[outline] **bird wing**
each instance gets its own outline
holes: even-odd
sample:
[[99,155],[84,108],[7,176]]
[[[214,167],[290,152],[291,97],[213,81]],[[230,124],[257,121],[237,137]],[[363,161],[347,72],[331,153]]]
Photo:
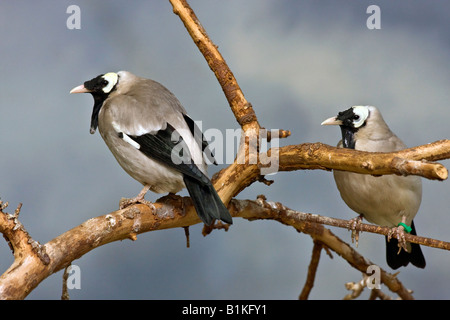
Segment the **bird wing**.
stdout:
[[[182,110],[178,109],[175,102],[170,103],[170,100],[166,102],[162,102],[155,96],[141,95],[123,94],[110,97],[105,101],[100,113],[104,113],[104,117],[107,117],[109,121],[120,124],[120,130],[128,135],[133,135],[137,136],[149,133],[156,133],[157,131],[166,129],[166,123],[178,124],[179,128],[184,122]],[[185,124],[186,129],[188,129],[187,125]]]
[[[128,136],[131,141],[127,141],[127,138],[124,139],[148,157],[156,160],[172,168],[181,173],[190,177],[203,184],[208,184],[210,179],[197,167],[192,158],[188,146],[182,137],[173,126],[168,123],[166,125],[166,129],[157,131],[156,133],[149,133],[137,136]],[[123,137],[127,136],[124,132]]]
[[[217,165],[217,163],[212,152],[209,148],[209,145],[207,141],[199,127],[196,124],[187,114],[183,114],[184,119],[186,122],[192,135],[193,135],[196,140],[198,145],[200,145],[201,144],[203,153],[206,157],[212,164]],[[201,143],[200,143],[199,139],[201,138]]]
[[[108,109],[111,114],[113,119],[120,120],[120,125],[123,131],[129,135],[139,136],[148,133],[155,133],[166,128],[166,123],[170,123],[182,135],[189,146],[195,148],[200,147],[206,157],[211,163],[216,164],[214,157],[203,134],[196,124],[186,113],[186,111],[177,98],[165,87],[161,84],[153,80],[134,77],[137,78],[130,82],[125,82],[124,87],[117,92],[113,93],[105,102],[104,109]],[[202,151],[198,154],[195,149],[193,156],[197,162],[201,162]]]
[[[197,160],[191,153],[201,153],[201,149],[195,142],[181,113],[174,112],[170,118],[182,128],[178,130],[171,124],[167,121],[162,120],[158,123],[154,118],[150,121],[146,121],[145,114],[149,112],[139,114],[133,106],[133,102],[127,101],[127,106],[122,108],[117,104],[118,100],[110,103],[102,108],[102,113],[100,118],[106,123],[110,123],[112,128],[117,136],[134,148],[140,151],[146,156],[198,181],[203,184],[208,182],[209,180],[193,159]],[[191,141],[186,142],[186,138]]]

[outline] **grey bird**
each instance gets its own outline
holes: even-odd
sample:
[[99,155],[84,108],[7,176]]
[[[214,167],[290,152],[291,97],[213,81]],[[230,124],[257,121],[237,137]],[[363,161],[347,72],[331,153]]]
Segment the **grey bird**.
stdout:
[[132,177],[145,186],[138,196],[128,201],[125,205],[133,203],[149,203],[143,198],[148,190],[158,193],[176,193],[186,187],[199,217],[207,225],[211,225],[217,218],[227,223],[232,224],[232,217],[218,195],[207,175],[206,156],[212,164],[216,162],[209,149],[208,144],[197,125],[187,114],[184,108],[178,100],[167,88],[155,81],[139,77],[127,71],[119,71],[102,74],[72,89],[69,93],[91,93],[94,99],[94,105],[91,119],[90,132],[95,133],[97,127],[106,144],[122,168]]
[[[416,236],[416,232],[413,220],[420,206],[422,195],[422,183],[420,177],[412,176],[385,175],[377,177],[370,175],[334,170],[334,178],[338,189],[343,200],[351,209],[360,214],[360,222],[363,217],[370,222],[382,226],[392,227],[390,234],[386,238],[386,257],[388,265],[395,270],[401,266],[407,266],[410,262],[417,267],[424,268],[426,263],[419,244],[400,242],[400,247],[398,240],[391,237],[395,231],[401,238],[405,230]],[[406,145],[389,129],[378,109],[372,106],[354,106],[322,122],[322,125],[340,125],[342,138],[337,147],[341,147],[370,152],[391,152],[405,149]]]

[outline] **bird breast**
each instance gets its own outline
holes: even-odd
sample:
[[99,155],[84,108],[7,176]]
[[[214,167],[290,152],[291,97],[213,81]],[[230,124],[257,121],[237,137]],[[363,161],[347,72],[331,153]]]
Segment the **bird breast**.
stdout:
[[387,175],[376,177],[370,175],[347,172],[335,170],[333,174],[339,191],[344,202],[353,210],[358,213],[363,215],[369,222],[379,225],[393,227],[398,225],[401,221],[403,214],[407,219],[406,221],[409,226],[415,216],[420,206],[422,191],[422,186],[420,178],[415,176],[410,176],[404,177],[392,175]]
[[99,125],[99,131],[106,144],[120,165],[130,176],[144,185],[149,185],[151,191],[158,193],[176,193],[185,187],[182,174],[167,166],[148,157],[130,144],[119,138],[114,130],[105,130],[104,126]]

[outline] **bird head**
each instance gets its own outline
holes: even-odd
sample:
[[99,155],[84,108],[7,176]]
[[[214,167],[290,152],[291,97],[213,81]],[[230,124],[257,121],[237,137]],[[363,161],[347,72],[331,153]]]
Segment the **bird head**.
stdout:
[[118,73],[110,72],[105,74],[100,75],[90,80],[86,81],[81,85],[74,88],[69,93],[90,93],[94,95],[96,94],[103,95],[108,95],[115,87],[118,81]]
[[360,129],[365,127],[372,112],[375,112],[376,108],[369,106],[354,106],[344,111],[339,112],[337,116],[329,118],[322,122],[321,125],[339,125],[341,129],[342,137],[342,141],[345,148],[355,148],[355,135]]
[[90,133],[94,134],[98,125],[98,116],[101,108],[104,102],[108,97],[111,92],[114,91],[118,82],[119,78],[118,73],[110,72],[105,74],[100,75],[90,80],[84,82],[84,84],[78,86],[72,89],[69,93],[91,93],[94,99],[94,105],[91,120]]

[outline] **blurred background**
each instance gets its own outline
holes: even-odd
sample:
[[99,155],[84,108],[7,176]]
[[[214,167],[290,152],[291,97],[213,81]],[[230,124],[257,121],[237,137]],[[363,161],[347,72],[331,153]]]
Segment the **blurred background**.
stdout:
[[[161,82],[176,95],[194,119],[203,121],[203,129],[216,128],[222,131],[238,128],[220,86],[168,1],[43,1],[2,1],[0,5],[0,84],[0,197],[11,204],[6,211],[12,213],[19,202],[23,203],[20,219],[33,238],[42,244],[89,219],[117,210],[120,198],[136,196],[142,187],[120,168],[98,133],[90,136],[89,129],[93,100],[90,95],[69,95],[70,89],[102,73],[124,70]],[[261,125],[267,128],[292,130],[291,138],[280,140],[280,145],[319,142],[335,145],[341,137],[337,127],[320,127],[322,121],[353,105],[376,105],[390,127],[410,147],[449,138],[450,94],[450,5],[448,1],[395,1],[271,0],[226,1],[190,0],[190,4],[231,68],[248,101],[252,103]],[[191,227],[191,247],[187,248],[183,229],[165,230],[139,235],[135,243],[128,240],[109,244],[92,251],[74,262],[81,269],[81,289],[69,291],[71,299],[297,299],[305,281],[312,248],[311,238],[275,221],[247,221],[237,217],[228,232],[216,231],[206,237],[201,236],[201,224]],[[254,199],[260,194],[296,210],[345,219],[357,216],[340,199],[331,172],[317,171],[280,172],[269,177],[276,182],[269,187],[257,182],[238,195],[238,199]],[[411,266],[400,269],[399,279],[419,299],[450,299],[449,251],[423,247],[428,266],[423,270]],[[449,241],[449,181],[439,182],[423,179],[423,201],[415,222],[418,235]],[[333,260],[323,253],[310,299],[340,299],[347,293],[344,283],[361,280],[361,274],[335,254]],[[363,232],[357,251],[386,270],[384,238]],[[62,283],[61,270],[44,281],[29,295],[27,299],[60,299]],[[381,29],[369,30],[367,7],[374,4],[381,8]],[[9,267],[14,259],[5,241],[0,241],[0,274]],[[80,7],[80,29],[66,28],[72,13],[65,13],[70,4]],[[343,241],[352,242],[347,230],[330,227]],[[209,168],[210,176],[226,165]],[[155,200],[161,196],[149,192],[146,199]],[[367,289],[361,298],[369,297]],[[450,160],[443,163],[450,168]]]

